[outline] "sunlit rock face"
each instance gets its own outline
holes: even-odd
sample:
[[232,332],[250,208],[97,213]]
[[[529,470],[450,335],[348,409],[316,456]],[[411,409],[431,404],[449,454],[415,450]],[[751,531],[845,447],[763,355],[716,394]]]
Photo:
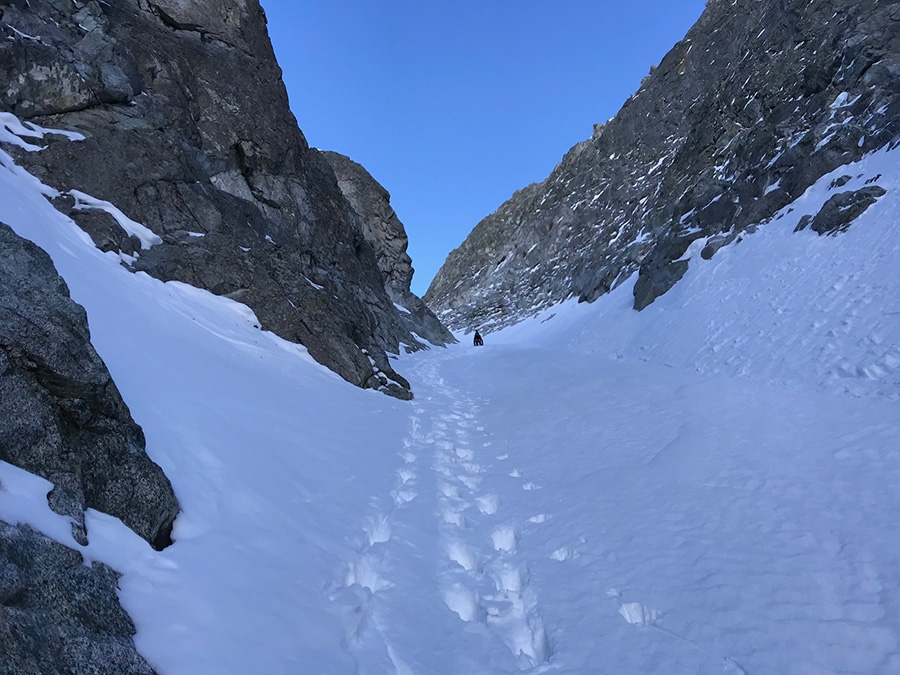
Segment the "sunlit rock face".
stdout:
[[[423,299],[451,329],[497,329],[571,297],[590,302],[638,272],[634,306],[641,310],[680,279],[689,264],[681,259],[692,242],[703,239],[705,257],[774,219],[822,175],[896,141],[900,135],[900,2],[837,0],[811,3],[801,0],[711,0],[698,22],[650,73],[613,119],[594,126],[593,136],[573,147],[545,181],[524,188],[477,225],[464,243],[450,254]],[[845,195],[838,202],[853,204],[856,216],[878,196],[876,188],[863,195]],[[853,223],[825,213],[817,220],[823,233],[836,233]]]
[[5,40],[0,43],[0,107],[22,118],[84,133],[85,141],[52,140],[43,151],[16,158],[43,181],[65,193],[74,189],[115,205],[128,217],[147,226],[161,241],[143,249],[104,213],[78,208],[72,197],[62,196],[56,204],[84,227],[102,249],[122,252],[129,267],[164,280],[179,280],[243,302],[254,310],[263,328],[308,347],[311,355],[352,383],[409,399],[408,382],[394,371],[386,354],[424,346],[411,332],[439,341],[442,329],[433,316],[400,311],[387,291],[377,257],[359,222],[370,215],[357,212],[343,194],[328,160],[308,145],[293,116],[266,29],[266,18],[257,0],[125,0],[113,3],[38,0],[0,5]]

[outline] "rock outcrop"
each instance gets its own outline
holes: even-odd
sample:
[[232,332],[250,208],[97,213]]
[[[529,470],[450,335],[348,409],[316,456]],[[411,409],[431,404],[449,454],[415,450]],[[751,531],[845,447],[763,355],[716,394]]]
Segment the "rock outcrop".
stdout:
[[423,301],[409,290],[414,272],[411,259],[407,253],[408,239],[403,226],[391,205],[389,192],[373,178],[364,167],[345,156],[334,152],[323,152],[324,156],[334,171],[341,191],[359,217],[359,222],[364,238],[373,248],[388,296],[400,310],[408,330],[437,345],[455,342],[455,338],[440,322]]
[[[257,0],[124,0],[113,3],[65,0],[23,0],[0,4],[5,39],[0,44],[0,107],[24,119],[81,132],[87,138],[76,143],[54,138],[41,153],[19,153],[15,159],[46,183],[69,195],[57,204],[85,228],[103,249],[121,251],[131,268],[167,281],[176,279],[243,302],[254,310],[263,328],[306,346],[312,356],[356,385],[378,389],[401,398],[411,397],[406,380],[394,371],[386,354],[425,346],[410,333],[438,337],[433,316],[402,313],[389,298],[373,247],[364,237],[361,217],[344,196],[328,160],[308,145],[289,108],[286,91],[266,31],[265,15]],[[112,216],[88,209],[73,190],[113,204],[129,218],[148,227],[155,237],[143,242],[124,233]],[[398,276],[388,286],[400,289]]]
[[26,525],[15,527],[0,521],[0,675],[51,675],[58,674],[127,675],[152,675],[153,670],[134,648],[133,638],[135,628],[130,618],[119,605],[117,595],[118,574],[107,566],[96,562],[87,567],[80,553],[50,540]]
[[[570,297],[591,302],[638,272],[634,307],[641,310],[680,279],[689,263],[679,260],[691,242],[704,237],[707,258],[752,227],[765,224],[822,176],[900,138],[900,2],[881,0],[710,0],[700,20],[649,75],[612,121],[594,127],[593,137],[573,147],[544,182],[525,187],[479,224],[439,271],[423,299],[450,328],[489,330],[512,323]],[[853,208],[817,218],[816,231],[840,231],[878,195],[877,179],[866,195],[846,196]]]
[[0,222],[0,459],[51,481],[55,487],[48,497],[51,509],[72,519],[73,537],[85,545],[84,510],[89,507],[115,516],[159,550],[169,544],[172,524],[178,512],[178,504],[168,479],[146,454],[143,430],[134,422],[105,365],[92,347],[84,309],[70,299],[67,287],[47,254]]
[[[71,520],[73,538],[81,544],[89,543],[84,521],[86,507],[114,515],[157,549],[167,546],[179,506],[167,477],[145,453],[143,432],[135,423],[101,359],[92,348],[85,310],[70,299],[68,289],[46,253],[0,222],[0,459],[49,480],[54,486],[47,499],[51,509]],[[83,673],[152,673],[133,646],[134,626],[117,601],[117,573],[100,563],[86,567],[80,553],[50,540],[25,525],[15,527],[0,520],[0,673],[20,674]]]

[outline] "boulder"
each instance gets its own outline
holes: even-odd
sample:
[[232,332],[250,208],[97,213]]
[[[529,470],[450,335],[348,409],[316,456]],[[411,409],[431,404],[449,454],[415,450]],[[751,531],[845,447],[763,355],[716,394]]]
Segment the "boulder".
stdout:
[[117,517],[157,549],[169,544],[171,528],[179,508],[169,480],[145,452],[144,433],[133,420],[106,367],[91,344],[85,310],[70,299],[68,289],[45,252],[14,233],[8,226],[0,223],[0,459],[52,481],[55,486],[48,499],[53,510],[72,519],[74,539],[86,544],[83,513],[89,507]]
[[814,217],[805,216],[798,225],[795,231],[804,229],[807,225],[820,235],[833,235],[846,231],[855,220],[882,196],[886,194],[886,190],[875,184],[855,191],[847,191],[833,195],[822,207]]

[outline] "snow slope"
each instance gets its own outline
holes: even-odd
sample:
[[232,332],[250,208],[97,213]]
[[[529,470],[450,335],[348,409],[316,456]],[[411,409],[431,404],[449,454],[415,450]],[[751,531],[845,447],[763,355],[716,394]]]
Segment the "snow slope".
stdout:
[[[123,572],[120,596],[138,626],[137,647],[161,674],[330,673],[774,673],[900,673],[900,198],[897,153],[880,152],[848,170],[860,184],[879,173],[888,194],[837,238],[791,231],[801,215],[819,210],[834,176],[823,178],[781,218],[703,262],[696,248],[686,278],[642,313],[632,312],[630,283],[590,305],[567,304],[487,338],[483,349],[466,344],[403,357],[397,367],[410,377],[417,398],[410,404],[355,389],[310,360],[302,349],[259,330],[247,308],[186,286],[130,274],[48,204],[40,186],[0,155],[0,219],[47,250],[89,317],[94,342],[147,436],[148,452],[168,474],[183,507],[170,548],[157,553],[111,517],[90,512],[88,557],[104,560]],[[75,548],[64,525],[42,503],[50,484],[0,463],[0,518],[31,523]]]

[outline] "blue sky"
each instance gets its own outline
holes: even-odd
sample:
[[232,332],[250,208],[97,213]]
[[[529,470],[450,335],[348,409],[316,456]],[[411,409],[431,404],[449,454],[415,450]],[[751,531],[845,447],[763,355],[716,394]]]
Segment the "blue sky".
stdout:
[[393,206],[407,230],[414,267],[413,291],[421,296],[450,251],[459,245],[480,219],[493,212],[518,189],[545,178],[570,147],[591,135],[592,124],[612,118],[647,73],[700,16],[705,0],[633,0],[626,2],[563,0],[559,2],[467,0],[448,2],[388,0],[379,3],[345,0],[261,0],[269,20],[269,31],[298,123],[312,146],[340,152],[363,164],[391,194]]

